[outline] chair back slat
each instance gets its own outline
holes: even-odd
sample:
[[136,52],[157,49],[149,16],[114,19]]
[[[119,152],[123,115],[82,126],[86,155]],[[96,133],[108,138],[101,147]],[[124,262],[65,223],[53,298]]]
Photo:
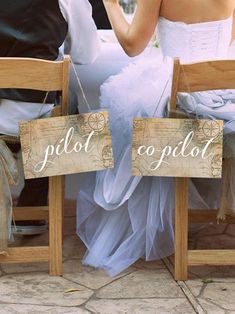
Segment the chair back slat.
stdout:
[[176,96],[178,92],[194,92],[210,90],[227,89],[235,89],[235,60],[224,60],[210,61],[188,64],[181,64],[177,58],[174,64],[174,70],[172,87],[172,91],[170,103],[170,111],[176,109]]
[[44,91],[53,91],[62,90],[63,84],[62,75],[63,77],[63,61],[50,61],[37,59],[27,58],[0,58],[0,88],[9,88],[30,89]]
[[178,92],[188,92],[190,87],[190,91],[194,92],[199,91],[213,90],[224,89],[235,89],[235,60],[225,60],[221,61],[212,61],[183,65],[180,66],[180,73],[181,73],[178,84]]

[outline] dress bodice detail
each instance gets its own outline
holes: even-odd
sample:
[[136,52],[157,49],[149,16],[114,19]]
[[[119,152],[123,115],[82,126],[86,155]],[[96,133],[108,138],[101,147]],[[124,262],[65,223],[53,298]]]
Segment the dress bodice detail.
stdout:
[[188,24],[181,22],[174,22],[160,16],[158,23],[157,30],[157,35],[163,54],[172,57],[179,57],[184,62],[198,61],[202,60],[226,58],[231,40],[232,26],[232,17],[223,20],[206,22],[200,23]]

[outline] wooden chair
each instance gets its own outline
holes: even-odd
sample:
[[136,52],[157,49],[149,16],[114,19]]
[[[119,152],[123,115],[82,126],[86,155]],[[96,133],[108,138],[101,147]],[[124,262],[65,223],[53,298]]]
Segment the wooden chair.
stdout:
[[[63,212],[64,190],[64,176],[49,177],[49,192],[48,201],[49,205],[45,207],[26,207],[13,209],[15,220],[47,220],[49,223],[49,246],[22,247],[9,247],[8,256],[0,255],[0,263],[17,263],[40,262],[49,262],[50,275],[62,275],[62,224]],[[68,92],[69,70],[70,58],[66,55],[62,61],[49,61],[37,59],[25,58],[0,58],[0,88],[15,88],[30,89],[44,91],[62,91],[61,104],[55,107],[52,114],[54,116],[58,116],[67,114],[68,102]],[[5,140],[14,142],[16,138],[6,136],[1,137]]]
[[[216,222],[216,218],[217,214],[215,210],[192,210],[188,209],[188,178],[176,178],[175,197],[175,280],[187,280],[188,274],[188,266],[209,265],[235,265],[235,250],[188,250],[188,222],[197,223],[201,223]],[[181,65],[177,58],[174,64],[174,69],[171,98],[169,112],[175,117],[176,101],[177,92],[189,92],[189,87],[191,92],[222,89],[235,89],[235,60],[212,61]],[[230,223],[235,223],[235,219],[231,217],[227,217],[225,222]]]

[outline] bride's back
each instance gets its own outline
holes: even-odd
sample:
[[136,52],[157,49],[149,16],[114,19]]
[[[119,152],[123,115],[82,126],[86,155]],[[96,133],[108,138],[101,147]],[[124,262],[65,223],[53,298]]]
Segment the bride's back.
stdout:
[[232,15],[235,8],[235,0],[174,0],[163,0],[161,5],[160,16],[161,16],[173,21],[181,21],[187,23],[192,23],[205,22],[215,20],[219,20],[224,19]]
[[160,12],[160,16],[157,28],[158,34],[157,36],[164,55],[180,58],[183,62],[188,62],[212,59],[221,59],[226,58],[231,40],[232,28],[232,15],[234,10],[235,0],[163,0]]

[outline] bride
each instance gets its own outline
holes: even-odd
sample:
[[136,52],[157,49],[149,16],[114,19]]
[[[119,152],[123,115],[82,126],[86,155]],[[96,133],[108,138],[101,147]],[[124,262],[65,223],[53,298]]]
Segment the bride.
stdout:
[[[111,78],[101,86],[101,94],[100,103],[101,109],[109,111],[115,163],[114,169],[87,175],[78,197],[77,214],[77,232],[87,247],[87,252],[83,260],[84,264],[105,269],[109,275],[114,276],[142,257],[148,260],[160,259],[174,253],[174,234],[173,223],[174,201],[173,197],[174,183],[173,178],[147,177],[131,177],[131,138],[132,118],[139,116],[144,117],[151,116],[164,117],[170,93],[173,64],[173,57],[178,57],[184,62],[189,62],[210,59],[219,59],[226,58],[232,38],[233,13],[235,9],[235,0],[138,0],[136,12],[133,20],[130,26],[126,21],[117,0],[104,0],[105,7],[114,31],[122,47],[128,55],[133,56],[140,54],[147,46],[157,27],[157,36],[162,52],[162,57],[145,58],[130,65],[118,75]],[[197,114],[204,117],[208,116],[228,120],[235,119],[235,107],[234,94],[230,91],[216,91],[205,93],[179,94],[179,101],[186,111],[195,113],[195,102]],[[197,208],[218,208],[219,200],[219,193],[215,192],[218,187],[216,183],[209,186],[211,191],[205,194],[205,180],[202,188],[191,180],[190,187],[190,206]]]

